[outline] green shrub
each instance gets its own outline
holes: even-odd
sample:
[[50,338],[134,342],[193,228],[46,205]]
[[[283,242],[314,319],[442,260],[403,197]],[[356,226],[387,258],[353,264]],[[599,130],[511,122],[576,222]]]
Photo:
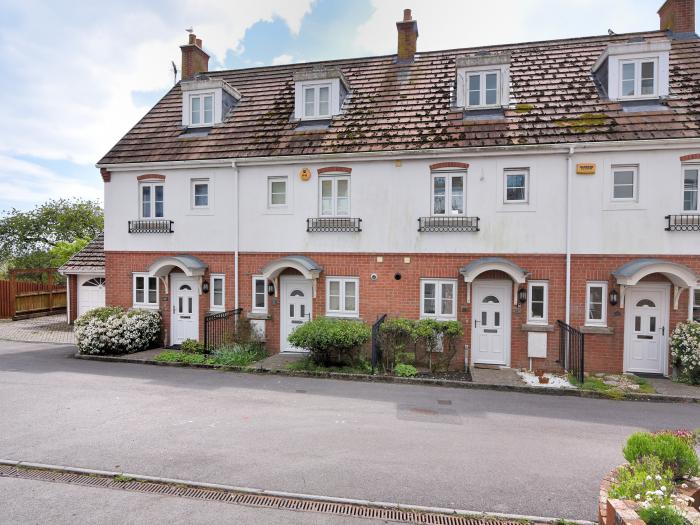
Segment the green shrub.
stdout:
[[204,344],[196,340],[192,339],[187,339],[182,342],[180,346],[180,350],[185,353],[196,354],[205,354],[205,349]]
[[[396,364],[402,362],[398,356],[401,355],[407,355],[409,348],[413,348],[414,345],[413,332],[415,321],[403,318],[387,318],[380,326],[379,333],[381,356],[381,362],[385,371],[391,372]],[[413,352],[413,362],[415,362],[415,352]]]
[[214,352],[208,362],[215,364],[229,366],[245,367],[268,356],[261,344],[248,343],[246,344],[238,344],[220,348]]
[[344,364],[353,363],[357,357],[354,353],[371,338],[371,330],[363,321],[320,317],[298,327],[288,338],[289,342],[294,346],[308,350],[314,363],[326,366],[333,364]]
[[643,458],[653,456],[657,458],[662,462],[664,469],[671,469],[674,478],[678,479],[686,475],[698,475],[698,457],[693,447],[689,445],[687,440],[681,437],[667,433],[653,434],[642,432],[638,432],[631,435],[623,451],[625,458],[631,463],[639,461]]
[[177,351],[164,351],[156,356],[154,359],[161,362],[173,362],[189,364],[202,364],[206,362],[206,356],[202,354],[188,353]]
[[290,363],[286,365],[286,369],[292,371],[315,372],[329,372],[349,374],[356,374],[365,375],[372,374],[371,364],[367,360],[360,358],[351,366],[324,366],[316,364],[310,357],[306,357]]
[[693,321],[679,323],[671,335],[671,354],[674,365],[678,367],[680,379],[693,384],[700,384],[700,323]]
[[413,366],[408,364],[400,363],[394,367],[394,375],[401,377],[415,377],[417,374],[417,369]]
[[133,353],[144,350],[150,347],[159,340],[161,332],[161,319],[160,312],[146,309],[137,309],[126,311],[122,308],[114,307],[106,307],[94,309],[85,313],[75,321],[75,333],[78,348],[81,354],[103,355]]
[[611,498],[632,500],[653,504],[670,503],[670,496],[673,485],[673,474],[670,469],[664,467],[662,463],[658,458],[651,456],[642,459],[618,470],[616,481],[612,483],[608,493]]
[[637,511],[641,519],[648,525],[686,525],[686,521],[682,515],[671,505],[649,505],[651,506],[641,508]]
[[395,364],[404,364],[415,365],[415,353],[411,352],[400,352],[395,354]]
[[116,316],[122,316],[126,311],[124,308],[115,306],[107,306],[105,307],[100,307],[89,310],[79,317],[75,322],[77,325],[86,324],[93,319],[97,319],[101,321],[105,321],[111,317]]

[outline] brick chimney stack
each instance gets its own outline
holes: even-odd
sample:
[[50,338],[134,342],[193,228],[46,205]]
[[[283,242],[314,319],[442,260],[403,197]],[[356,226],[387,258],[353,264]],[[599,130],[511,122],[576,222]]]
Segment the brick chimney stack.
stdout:
[[181,46],[182,57],[181,70],[181,78],[183,81],[192,79],[196,74],[208,72],[208,64],[209,56],[202,48],[202,39],[196,38],[196,34],[190,33],[188,43]]
[[396,23],[398,35],[397,63],[410,63],[414,61],[416,51],[418,34],[417,21],[413,20],[411,14],[411,9],[404,9],[403,20]]
[[695,33],[695,0],[666,0],[659,10],[660,26],[660,30],[669,30],[674,33]]

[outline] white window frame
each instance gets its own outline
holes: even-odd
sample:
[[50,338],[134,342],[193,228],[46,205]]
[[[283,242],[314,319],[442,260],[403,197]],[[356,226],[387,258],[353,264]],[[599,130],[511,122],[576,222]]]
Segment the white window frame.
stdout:
[[[188,98],[188,108],[189,112],[187,116],[190,127],[211,127],[215,123],[217,118],[216,111],[216,100],[217,98],[215,92],[211,91],[212,92],[199,92],[190,94]],[[207,122],[204,119],[204,99],[211,96],[212,103],[211,120]],[[199,99],[200,112],[200,121],[196,123],[192,120],[193,108],[193,100]]]
[[[689,288],[688,313],[688,320],[693,320],[694,309],[698,309],[700,317],[700,287],[696,287],[694,288]],[[698,294],[697,301],[695,301],[696,293]]]
[[[420,279],[420,317],[441,320],[457,320],[458,287],[458,281],[455,279]],[[442,299],[442,284],[451,284],[453,288],[453,293],[452,312],[445,314],[441,313]],[[426,284],[435,284],[435,313],[426,313],[424,309],[425,295],[424,293]]]
[[[681,189],[682,193],[681,202],[681,208],[683,212],[700,212],[700,163],[696,164],[682,164]],[[685,196],[686,192],[685,185],[685,175],[687,170],[698,170],[698,186],[696,190],[696,207],[693,209],[685,209]]]
[[[527,324],[544,325],[548,324],[548,281],[528,281],[527,311]],[[532,309],[533,295],[532,291],[533,287],[543,287],[543,318],[538,318],[533,316]]]
[[[226,281],[225,274],[215,273],[217,274],[212,273],[210,276],[210,292],[209,290],[210,298],[210,311],[224,311],[226,303]],[[222,297],[221,295],[222,304],[219,305],[215,304],[215,280],[221,280],[222,286]]]
[[[285,176],[272,176],[267,178],[267,204],[268,208],[273,209],[278,209],[287,208],[289,204],[289,177]],[[272,204],[272,184],[275,182],[284,182],[285,186],[284,197],[285,195],[285,200],[284,204]]]
[[[142,219],[163,219],[166,214],[165,205],[166,201],[165,196],[165,186],[164,181],[143,181],[138,184],[139,217]],[[160,217],[156,216],[156,187],[162,187],[163,201],[162,199],[163,207],[163,215]],[[149,205],[150,215],[146,216],[143,212],[143,206],[144,202],[143,195],[143,188],[148,187],[150,188],[150,200]]]
[[[344,175],[323,175],[318,178],[318,217],[351,217],[351,177]],[[338,198],[337,191],[338,181],[346,179],[348,186],[348,209],[347,214],[339,215],[337,209]],[[332,209],[331,214],[323,214],[323,195],[322,190],[323,182],[328,180],[332,181],[332,192],[331,196],[332,200]]]
[[[491,57],[478,57],[476,62],[472,59],[458,60],[456,99],[456,106],[469,111],[483,109],[490,109],[508,106],[510,99],[510,56],[493,56]],[[497,73],[497,104],[489,105],[481,105],[475,106],[469,105],[468,94],[468,76],[475,74],[487,74],[493,72]],[[479,87],[483,90],[480,96],[480,103],[485,99],[485,85],[483,75]]]
[[[326,315],[334,317],[359,317],[359,278],[355,277],[326,277]],[[335,281],[339,283],[340,296],[339,297],[339,310],[332,310],[330,307],[330,284]],[[345,285],[349,282],[355,283],[355,308],[351,310],[346,309],[345,302],[346,302]]]
[[[157,309],[159,306],[159,278],[144,272],[138,272],[132,274],[132,299],[133,307],[138,308],[144,308]],[[136,286],[137,278],[144,278],[144,302],[137,302],[136,295],[137,288]],[[156,301],[153,303],[149,301],[150,279],[154,279],[155,283]]]
[[[503,171],[503,204],[528,204],[530,196],[530,172],[529,168],[505,168]],[[512,200],[508,199],[508,185],[507,183],[509,175],[525,175],[524,199],[520,200]]]
[[[651,57],[623,58],[619,59],[618,66],[618,91],[620,100],[659,99],[659,57],[649,56]],[[654,73],[654,81],[653,94],[641,95],[641,65],[648,62],[653,63]],[[633,95],[623,95],[623,65],[632,63],[635,67],[635,75],[634,79],[635,85]]]
[[[611,180],[610,197],[612,202],[619,202],[623,203],[628,202],[638,202],[639,198],[639,165],[628,164],[611,165]],[[633,197],[629,198],[628,197],[618,198],[615,197],[615,174],[619,171],[633,171]]]
[[[464,94],[465,108],[471,110],[492,108],[501,106],[501,98],[502,86],[501,77],[502,73],[500,69],[487,69],[485,70],[473,70],[465,71]],[[496,74],[496,102],[492,104],[488,104],[485,102],[486,98],[486,76],[490,74]],[[480,79],[480,84],[479,103],[474,105],[470,104],[469,98],[470,92],[469,85],[470,77],[479,75]]]
[[[467,213],[466,206],[467,200],[466,196],[467,170],[446,170],[444,171],[431,171],[430,188],[430,207],[432,216],[440,217],[449,216],[465,216]],[[462,180],[462,213],[456,213],[452,211],[452,177],[461,176]],[[435,178],[442,177],[446,179],[445,190],[445,213],[437,213],[435,210]]]
[[[301,93],[301,112],[303,120],[322,120],[331,118],[333,114],[333,87],[332,82],[315,82],[313,83],[306,83],[302,84]],[[328,88],[328,113],[320,113],[320,100],[319,93],[322,88]],[[314,112],[310,115],[306,113],[306,100],[307,90],[314,90]]]
[[[203,210],[209,209],[211,206],[211,201],[212,197],[211,192],[212,186],[209,178],[192,178],[190,185],[190,204],[192,209]],[[199,185],[207,185],[207,205],[196,205],[196,199],[195,188]]]
[[[607,327],[607,319],[608,283],[604,281],[591,281],[586,283],[585,317],[585,325],[588,326]],[[590,319],[590,305],[591,303],[590,298],[591,288],[595,288],[599,287],[602,288],[601,297],[601,319]]]
[[[251,312],[256,313],[267,313],[268,309],[267,281],[264,276],[260,275],[253,275],[252,278],[252,293]],[[256,287],[257,281],[263,281],[263,300],[264,306],[262,307],[257,306],[256,299]]]

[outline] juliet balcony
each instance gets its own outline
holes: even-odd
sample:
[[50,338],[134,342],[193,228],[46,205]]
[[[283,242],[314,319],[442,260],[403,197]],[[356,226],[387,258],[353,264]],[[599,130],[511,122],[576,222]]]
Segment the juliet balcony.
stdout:
[[669,215],[665,216],[666,222],[667,222],[666,231],[700,231],[700,214],[678,214],[674,215]]
[[334,217],[322,217],[320,218],[307,218],[307,232],[361,232],[362,218]]
[[471,217],[461,216],[457,217],[449,216],[444,217],[438,216],[432,216],[428,217],[420,217],[418,220],[418,232],[480,232],[479,221],[479,217]]
[[162,219],[142,219],[136,220],[128,221],[128,232],[136,234],[166,234],[173,233],[173,227],[174,221]]

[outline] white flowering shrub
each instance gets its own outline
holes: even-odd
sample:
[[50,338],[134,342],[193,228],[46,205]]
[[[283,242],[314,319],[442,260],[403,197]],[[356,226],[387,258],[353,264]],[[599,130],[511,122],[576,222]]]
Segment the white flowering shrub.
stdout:
[[671,352],[673,364],[678,367],[681,379],[685,380],[691,383],[696,384],[700,383],[700,323],[692,321],[680,323],[673,332],[671,338]]
[[147,349],[159,338],[161,331],[161,314],[157,311],[142,309],[135,309],[127,311],[118,307],[106,307],[92,310],[86,313],[75,321],[75,333],[79,351],[83,354],[102,355],[131,353]]

